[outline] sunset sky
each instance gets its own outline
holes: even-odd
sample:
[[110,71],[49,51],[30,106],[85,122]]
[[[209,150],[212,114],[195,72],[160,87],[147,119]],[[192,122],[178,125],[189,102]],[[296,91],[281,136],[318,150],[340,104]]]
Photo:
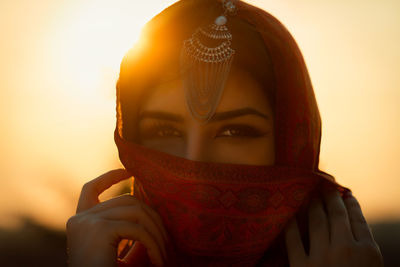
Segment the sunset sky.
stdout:
[[[0,134],[0,226],[18,226],[17,216],[24,214],[53,227],[63,228],[68,217],[73,215],[81,187],[86,182],[109,170],[121,167],[113,139],[115,123],[115,85],[121,60],[126,51],[138,40],[141,28],[150,18],[175,1],[169,0],[115,0],[111,1],[93,0],[0,0],[0,122],[2,126]],[[339,183],[352,189],[358,199],[369,222],[400,219],[400,38],[400,1],[394,0],[280,0],[253,0],[248,2],[263,8],[271,13],[286,25],[300,46],[310,73],[322,117],[323,127],[320,168],[334,175]]]

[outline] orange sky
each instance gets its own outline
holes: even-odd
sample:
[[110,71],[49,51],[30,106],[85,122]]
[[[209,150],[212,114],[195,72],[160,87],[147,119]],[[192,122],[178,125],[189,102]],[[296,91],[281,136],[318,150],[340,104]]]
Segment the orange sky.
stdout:
[[[44,223],[57,227],[64,227],[65,220],[73,214],[80,189],[83,183],[113,168],[120,167],[112,135],[115,121],[115,85],[119,64],[123,55],[137,39],[142,25],[155,14],[174,1],[158,0],[139,1],[125,0],[106,1],[94,0],[51,1],[47,0],[0,1],[0,100],[1,122],[0,143],[2,150],[0,168],[0,225],[14,225],[14,214],[27,214]],[[264,8],[280,19],[294,35],[304,55],[315,90],[323,121],[323,137],[321,151],[321,168],[335,175],[340,183],[351,188],[360,201],[367,219],[371,222],[387,219],[400,218],[400,172],[398,166],[400,155],[400,77],[398,73],[400,66],[400,2],[395,0],[381,1],[364,0],[296,1],[254,1],[249,2]]]

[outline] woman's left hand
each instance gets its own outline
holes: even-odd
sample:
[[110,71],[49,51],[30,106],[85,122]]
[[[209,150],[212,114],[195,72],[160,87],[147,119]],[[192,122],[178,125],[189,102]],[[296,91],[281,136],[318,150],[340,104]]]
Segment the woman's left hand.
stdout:
[[344,267],[349,266],[353,267],[362,266],[383,266],[383,259],[378,246],[374,240],[369,227],[363,215],[359,204],[355,197],[350,194],[343,199],[337,190],[324,191],[322,200],[318,198],[314,199],[310,205],[308,214],[309,218],[309,233],[310,247],[309,254],[305,251],[297,224],[295,219],[288,224],[285,230],[285,237],[290,266],[293,267],[318,266],[329,267],[337,266]]

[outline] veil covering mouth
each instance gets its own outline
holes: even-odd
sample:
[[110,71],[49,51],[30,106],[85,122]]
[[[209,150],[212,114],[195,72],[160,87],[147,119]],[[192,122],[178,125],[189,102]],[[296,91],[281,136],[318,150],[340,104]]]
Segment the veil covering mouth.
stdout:
[[[223,10],[220,2],[216,0],[181,0],[164,10],[150,21],[144,29],[142,43],[128,52],[122,62],[117,88],[117,120],[114,137],[122,164],[134,177],[134,196],[154,208],[160,215],[171,238],[169,252],[170,266],[284,266],[288,264],[282,231],[289,220],[297,215],[305,246],[308,242],[308,229],[306,211],[310,199],[326,187],[336,188],[342,194],[349,190],[335,182],[334,177],[318,169],[321,138],[321,120],[311,81],[302,54],[294,39],[282,23],[265,11],[249,4],[237,0],[235,15],[228,18],[228,25],[233,34],[232,46],[239,51],[249,50],[247,55],[234,63],[252,71],[261,78],[273,80],[274,88],[264,87],[274,109],[275,143],[275,166],[261,166],[192,161],[147,148],[138,144],[137,126],[141,100],[149,93],[151,87],[159,83],[161,74],[166,79],[175,75],[172,70],[180,68],[178,55],[183,43],[197,27],[211,23]],[[120,261],[120,266],[137,266],[139,259],[130,259],[129,263]],[[261,43],[265,54],[261,55],[250,53],[261,49],[252,49]],[[151,267],[143,249],[143,260]],[[261,62],[258,58],[267,59]]]

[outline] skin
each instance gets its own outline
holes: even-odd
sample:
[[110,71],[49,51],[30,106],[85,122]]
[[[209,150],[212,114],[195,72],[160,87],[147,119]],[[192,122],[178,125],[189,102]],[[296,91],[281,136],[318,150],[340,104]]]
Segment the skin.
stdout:
[[[274,165],[274,126],[272,110],[260,86],[245,72],[234,70],[228,81],[224,93],[213,120],[205,124],[198,121],[191,116],[185,103],[184,92],[179,80],[160,85],[154,91],[142,104],[140,120],[138,126],[141,145],[191,160],[256,165]],[[133,196],[127,195],[121,196],[99,203],[98,196],[109,187],[129,177],[129,173],[119,168],[104,174],[84,185],[79,201],[76,214],[67,221],[67,234],[70,266],[116,266],[116,260],[118,243],[123,239],[138,241],[125,257],[126,260],[135,259],[141,250],[146,249],[150,261],[156,266],[164,266],[168,261],[166,250],[169,238],[159,215],[151,208]],[[337,191],[327,191],[322,193],[322,197],[314,200],[309,209],[310,251],[305,252],[295,220],[289,223],[284,231],[290,265],[294,267],[313,266],[383,266],[383,260],[356,199],[350,195],[343,199]]]
[[294,267],[317,266],[337,267],[342,266],[346,267],[355,266],[383,266],[383,259],[378,246],[374,240],[369,227],[362,213],[361,208],[356,198],[350,192],[343,199],[336,190],[325,190],[322,194],[322,198],[315,198],[310,205],[308,213],[309,219],[309,227],[310,249],[308,253],[305,250],[300,235],[296,220],[289,222],[285,230],[285,240],[289,258],[290,266]]
[[[274,145],[274,127],[272,110],[262,89],[256,81],[245,72],[234,70],[228,81],[221,100],[212,119],[208,123],[203,123],[192,117],[187,107],[183,88],[179,80],[160,85],[142,105],[139,126],[139,131],[142,145],[174,155],[197,161],[259,165],[273,165],[275,160]],[[242,90],[245,83],[247,90]]]

